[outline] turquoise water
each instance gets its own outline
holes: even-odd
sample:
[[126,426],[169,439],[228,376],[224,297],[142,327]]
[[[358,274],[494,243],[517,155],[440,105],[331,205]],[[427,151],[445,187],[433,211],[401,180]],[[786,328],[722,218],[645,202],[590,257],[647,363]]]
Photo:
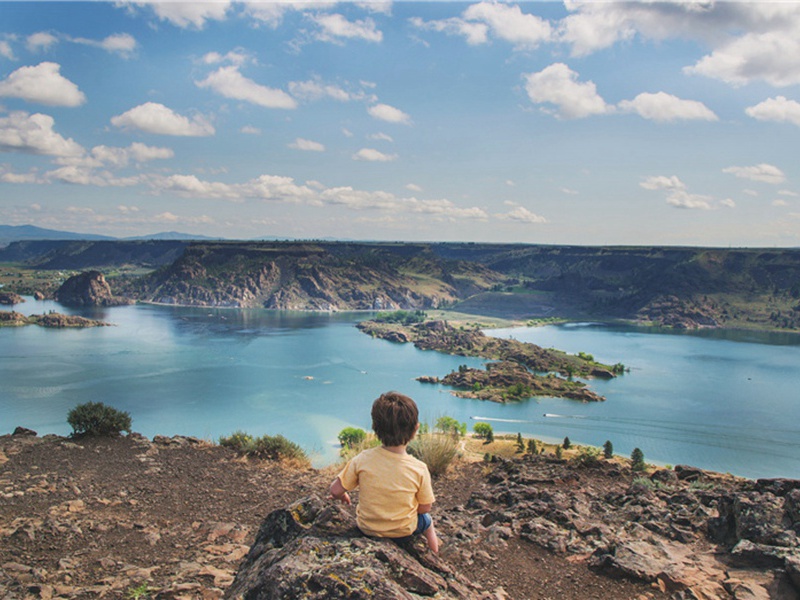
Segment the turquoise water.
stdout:
[[369,411],[373,398],[392,388],[414,396],[426,421],[448,414],[472,425],[477,417],[491,421],[496,432],[520,432],[553,441],[569,436],[573,442],[599,445],[610,438],[617,453],[626,455],[639,446],[649,461],[692,465],[752,477],[800,477],[800,337],[721,332],[682,335],[587,324],[493,331],[492,335],[515,338],[572,352],[586,351],[605,363],[624,362],[632,371],[612,381],[592,381],[591,386],[609,399],[601,404],[546,398],[506,405],[454,398],[445,387],[416,383],[417,375],[443,375],[463,364],[479,366],[482,360],[449,356],[370,338],[352,326],[365,314],[325,314],[139,306],[76,310],[30,299],[15,310],[30,313],[54,310],[98,318],[114,323],[114,327],[56,331],[33,326],[0,329],[0,433],[9,433],[17,424],[45,433],[69,434],[65,415],[76,403],[101,401],[132,413],[133,429],[148,436],[182,434],[214,439],[240,429],[255,434],[282,434],[304,446],[321,466],[337,459],[336,435],[344,426],[370,427]]

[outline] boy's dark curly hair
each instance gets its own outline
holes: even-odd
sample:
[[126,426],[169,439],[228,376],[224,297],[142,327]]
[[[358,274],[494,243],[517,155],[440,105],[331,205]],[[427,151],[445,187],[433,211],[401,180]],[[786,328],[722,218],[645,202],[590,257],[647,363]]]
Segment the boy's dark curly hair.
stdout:
[[409,397],[394,391],[390,391],[381,395],[373,404],[371,413],[372,419],[372,428],[381,443],[386,446],[395,446],[404,445],[412,440],[416,432],[418,421],[418,409],[414,400]]

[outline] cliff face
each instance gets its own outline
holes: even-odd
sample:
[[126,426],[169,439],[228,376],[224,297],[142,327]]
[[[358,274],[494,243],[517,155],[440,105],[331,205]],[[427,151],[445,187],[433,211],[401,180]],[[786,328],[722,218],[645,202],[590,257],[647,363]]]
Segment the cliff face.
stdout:
[[59,303],[69,306],[112,306],[129,303],[128,300],[114,297],[102,273],[98,271],[88,271],[67,279],[56,292],[55,297]]
[[488,289],[505,278],[481,266],[438,258],[425,246],[402,245],[267,243],[204,243],[191,245],[179,260],[168,267],[143,278],[126,289],[127,293],[141,300],[170,304],[234,307],[259,307],[294,310],[368,310],[433,308],[454,302],[466,294]]

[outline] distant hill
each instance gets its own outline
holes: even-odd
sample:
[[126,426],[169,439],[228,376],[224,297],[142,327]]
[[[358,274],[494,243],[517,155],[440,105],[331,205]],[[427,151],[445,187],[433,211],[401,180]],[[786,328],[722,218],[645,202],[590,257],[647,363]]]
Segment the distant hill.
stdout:
[[38,269],[63,270],[99,269],[124,266],[137,266],[153,268],[170,264],[179,258],[190,242],[183,240],[147,240],[129,241],[107,240],[33,240],[12,242],[5,248],[0,249],[0,263],[15,263]]
[[8,244],[15,241],[32,240],[111,240],[116,239],[112,237],[93,234],[85,234],[47,229],[29,225],[12,226],[6,225],[0,225],[0,246]]
[[169,232],[161,232],[147,235],[121,238],[121,240],[126,241],[155,240],[179,240],[190,241],[194,240],[201,241],[209,241],[223,239],[206,236],[171,231]]

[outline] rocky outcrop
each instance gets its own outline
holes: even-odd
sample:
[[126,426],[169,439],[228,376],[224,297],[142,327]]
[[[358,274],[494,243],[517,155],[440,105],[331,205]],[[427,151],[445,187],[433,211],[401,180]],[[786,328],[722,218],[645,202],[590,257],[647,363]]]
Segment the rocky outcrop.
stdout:
[[22,297],[15,293],[9,292],[0,292],[0,304],[5,305],[12,306],[21,303],[25,301]]
[[717,327],[722,319],[719,306],[711,300],[702,301],[692,298],[679,298],[673,295],[664,295],[654,299],[637,312],[637,319],[650,324],[678,329],[696,329],[704,327]]
[[486,598],[433,555],[410,542],[400,544],[390,540],[364,537],[358,530],[351,512],[340,505],[322,501],[316,496],[311,496],[285,508],[274,511],[265,519],[247,556],[241,565],[234,581],[223,596],[230,600],[251,599],[272,600],[347,598],[357,600],[376,599],[408,599],[424,597],[449,598]]
[[71,277],[65,281],[55,293],[55,299],[63,305],[80,307],[87,306],[114,306],[122,304],[130,304],[129,300],[112,296],[111,290],[102,273],[98,271],[89,271]]
[[39,325],[43,327],[56,328],[79,328],[103,326],[109,326],[110,324],[102,321],[76,316],[66,315],[52,312],[47,314],[26,316],[20,313],[13,311],[0,311],[0,326],[12,326]]

